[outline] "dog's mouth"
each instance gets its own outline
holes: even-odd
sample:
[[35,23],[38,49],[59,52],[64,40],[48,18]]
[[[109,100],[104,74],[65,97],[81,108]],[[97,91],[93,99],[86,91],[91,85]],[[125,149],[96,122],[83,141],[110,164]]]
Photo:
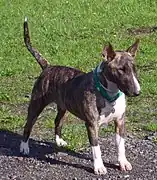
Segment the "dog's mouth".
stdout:
[[134,92],[132,93],[128,91],[122,91],[126,96],[131,97],[135,97],[140,95],[140,91],[138,92]]
[[125,85],[121,84],[122,85],[118,87],[120,90],[121,91],[127,96],[130,97],[134,97],[139,96],[141,91],[140,88],[136,88],[136,87],[130,85],[129,87],[129,84]]
[[121,90],[126,96],[131,97],[133,96],[133,94],[127,91],[123,91]]

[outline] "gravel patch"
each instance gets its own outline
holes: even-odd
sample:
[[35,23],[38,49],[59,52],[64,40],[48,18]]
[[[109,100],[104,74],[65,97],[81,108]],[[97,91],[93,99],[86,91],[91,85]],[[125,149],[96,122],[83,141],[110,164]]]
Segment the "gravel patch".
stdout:
[[34,136],[30,141],[30,155],[27,157],[23,157],[19,152],[19,145],[21,140],[21,136],[17,133],[10,132],[6,131],[0,131],[0,180],[8,180],[12,179],[19,180],[42,180],[40,179],[49,180],[107,180],[115,180],[119,179],[126,180],[157,180],[157,145],[152,142],[153,141],[143,139],[139,139],[133,136],[128,136],[126,139],[126,151],[128,159],[133,165],[133,170],[129,172],[121,172],[117,163],[117,155],[114,142],[114,135],[111,134],[110,136],[104,138],[100,138],[100,144],[102,152],[102,156],[104,161],[105,166],[107,167],[108,173],[102,176],[97,176],[93,174],[92,159],[91,151],[89,147],[82,151],[78,152],[70,151],[63,148],[59,148],[52,142],[43,140],[39,140]]

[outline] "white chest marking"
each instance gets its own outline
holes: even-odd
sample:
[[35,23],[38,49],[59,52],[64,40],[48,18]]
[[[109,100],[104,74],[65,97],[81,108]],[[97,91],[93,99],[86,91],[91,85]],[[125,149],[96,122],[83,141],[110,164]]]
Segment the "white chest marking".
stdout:
[[123,94],[114,102],[115,104],[116,105],[109,104],[111,103],[106,102],[106,107],[102,109],[101,110],[101,114],[99,122],[99,125],[103,124],[107,124],[115,118],[118,119],[118,118],[120,119],[125,111],[126,106],[125,95]]

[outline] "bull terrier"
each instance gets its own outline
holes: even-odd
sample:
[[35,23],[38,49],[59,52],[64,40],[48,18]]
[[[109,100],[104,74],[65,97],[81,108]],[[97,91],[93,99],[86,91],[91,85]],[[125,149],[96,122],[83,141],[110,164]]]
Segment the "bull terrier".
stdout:
[[49,65],[46,59],[44,59],[38,51],[32,47],[30,40],[27,17],[25,18],[24,25],[24,41],[27,48],[37,61],[43,70],[35,83],[32,91],[30,103],[28,109],[27,121],[24,128],[23,139],[20,146],[20,152],[24,154],[29,154],[29,143],[28,145],[29,138],[32,128],[36,121],[39,115],[46,106],[52,102],[57,103],[57,115],[55,119],[55,139],[58,146],[64,146],[68,144],[62,139],[61,134],[63,123],[63,117],[67,110],[85,122],[85,125],[87,129],[89,141],[91,146],[93,158],[94,170],[95,174],[105,174],[107,171],[103,163],[101,155],[101,151],[98,140],[98,134],[99,128],[102,124],[106,124],[113,120],[115,123],[115,133],[116,145],[118,153],[118,160],[121,170],[125,171],[133,169],[125,154],[124,131],[125,117],[126,103],[125,96],[138,96],[140,93],[140,87],[137,76],[135,65],[135,58],[139,43],[139,39],[126,50],[119,51],[115,51],[110,43],[104,47],[102,53],[103,59],[97,67],[90,72],[86,73],[74,68],[62,66],[53,66]]

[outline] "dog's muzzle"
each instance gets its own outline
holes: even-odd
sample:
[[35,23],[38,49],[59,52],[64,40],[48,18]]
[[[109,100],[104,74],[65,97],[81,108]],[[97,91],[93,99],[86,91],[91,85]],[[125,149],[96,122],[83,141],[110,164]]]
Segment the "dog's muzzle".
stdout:
[[140,91],[136,92],[135,91],[134,96],[139,96],[140,95]]

